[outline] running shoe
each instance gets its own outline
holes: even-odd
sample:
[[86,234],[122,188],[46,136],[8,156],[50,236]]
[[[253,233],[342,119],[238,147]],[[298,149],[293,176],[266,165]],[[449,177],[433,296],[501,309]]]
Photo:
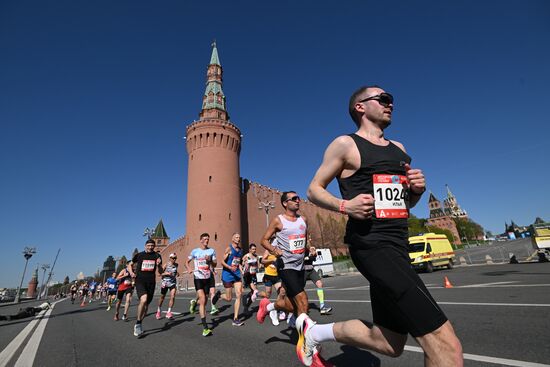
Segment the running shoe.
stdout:
[[333,367],[335,366],[331,363],[323,359],[319,352],[318,352],[313,355],[311,367]]
[[298,341],[296,347],[296,352],[299,359],[303,364],[307,366],[311,366],[313,362],[314,353],[318,353],[319,348],[317,344],[312,340],[309,334],[310,328],[317,324],[309,318],[306,313],[302,313],[296,320],[296,328],[298,332]]
[[275,326],[279,325],[279,321],[278,314],[277,310],[273,310],[269,312],[269,316],[271,319],[273,325]]
[[208,328],[204,328],[202,333],[203,337],[206,337],[212,335],[212,330]]
[[263,323],[268,312],[267,309],[267,305],[271,303],[270,302],[269,299],[265,298],[263,298],[260,302],[259,309],[258,309],[256,317],[258,322],[261,324]]
[[216,304],[219,299],[221,295],[221,293],[218,289],[212,298],[212,300],[211,300],[213,305]]
[[195,299],[192,299],[190,302],[189,312],[192,314],[194,314],[196,312],[196,308],[197,302]]
[[127,321],[127,316],[124,314],[123,313],[122,320],[123,321]]
[[214,305],[212,304],[211,310],[210,313],[212,315],[217,315],[219,313],[219,309]]
[[159,320],[162,318],[161,312],[162,311],[158,310],[155,315],[156,319]]
[[114,316],[114,320],[117,321],[119,320],[119,316],[117,312]]
[[111,310],[111,306],[108,306],[106,310],[106,311],[110,311]]
[[232,324],[234,326],[243,326],[244,324],[244,322],[242,320],[238,319],[233,319]]
[[170,311],[169,310],[166,314],[166,318],[169,319],[173,319],[173,313]]
[[251,297],[251,301],[254,302],[255,302],[257,298],[258,292],[257,290],[254,290],[252,295]]
[[320,313],[321,315],[325,315],[329,314],[332,310],[332,307],[329,307],[325,305],[322,308],[321,306]]
[[138,337],[142,335],[143,333],[142,327],[141,324],[135,324],[134,327],[134,336]]

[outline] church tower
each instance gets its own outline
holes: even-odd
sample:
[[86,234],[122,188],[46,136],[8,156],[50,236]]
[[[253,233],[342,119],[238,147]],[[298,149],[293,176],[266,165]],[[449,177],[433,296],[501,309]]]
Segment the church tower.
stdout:
[[186,216],[186,241],[190,249],[198,246],[200,234],[206,232],[210,234],[210,247],[215,249],[219,258],[223,253],[223,249],[229,245],[233,233],[241,231],[241,209],[240,205],[241,187],[239,161],[241,142],[241,132],[235,124],[230,121],[226,106],[226,98],[222,90],[222,68],[219,60],[217,48],[214,41],[210,62],[207,68],[207,80],[199,120],[188,125],[186,131],[186,146],[188,157],[187,209]]

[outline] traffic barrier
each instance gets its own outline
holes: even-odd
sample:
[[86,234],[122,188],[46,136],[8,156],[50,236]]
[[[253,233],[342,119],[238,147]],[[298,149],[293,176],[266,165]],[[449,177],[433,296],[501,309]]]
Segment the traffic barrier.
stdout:
[[444,288],[453,288],[453,286],[449,280],[447,276],[445,276],[444,279]]

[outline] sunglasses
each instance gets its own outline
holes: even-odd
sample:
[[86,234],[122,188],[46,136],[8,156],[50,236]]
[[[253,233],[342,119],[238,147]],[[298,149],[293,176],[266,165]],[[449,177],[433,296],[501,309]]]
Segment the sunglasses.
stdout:
[[286,201],[300,202],[301,200],[299,196],[295,196],[291,198],[288,198]]
[[378,103],[384,107],[388,107],[389,105],[394,103],[394,99],[392,95],[388,93],[381,93],[381,94],[369,97],[359,101],[358,103],[367,102],[365,101],[374,100],[378,102]]

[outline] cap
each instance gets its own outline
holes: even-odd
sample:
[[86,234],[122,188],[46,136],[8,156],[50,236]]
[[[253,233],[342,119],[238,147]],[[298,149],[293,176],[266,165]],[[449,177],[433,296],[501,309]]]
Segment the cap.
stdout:
[[177,255],[174,253],[172,253],[168,256],[171,258],[177,258]]

